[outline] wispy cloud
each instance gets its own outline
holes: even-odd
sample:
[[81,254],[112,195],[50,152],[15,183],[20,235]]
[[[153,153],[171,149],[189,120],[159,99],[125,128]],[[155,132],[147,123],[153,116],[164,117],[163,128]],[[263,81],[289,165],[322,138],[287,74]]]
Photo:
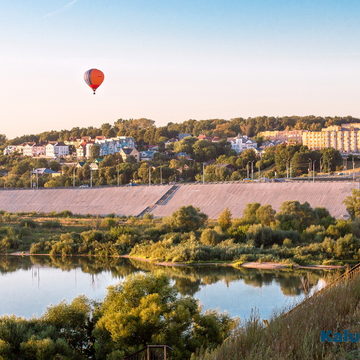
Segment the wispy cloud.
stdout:
[[43,16],[43,18],[48,18],[63,12],[72,7],[80,0],[72,0],[68,2],[60,8],[48,13]]

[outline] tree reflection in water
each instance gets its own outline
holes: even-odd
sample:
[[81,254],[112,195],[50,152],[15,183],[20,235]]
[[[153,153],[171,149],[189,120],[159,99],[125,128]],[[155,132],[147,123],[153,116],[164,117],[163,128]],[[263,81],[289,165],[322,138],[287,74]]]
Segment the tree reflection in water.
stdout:
[[242,268],[234,268],[230,266],[214,265],[190,266],[161,266],[135,260],[122,258],[103,258],[79,256],[75,257],[26,256],[0,256],[0,273],[14,272],[18,270],[29,270],[35,267],[48,267],[59,268],[64,271],[68,271],[79,268],[82,272],[94,275],[107,271],[111,273],[112,277],[121,279],[135,272],[150,272],[156,274],[164,274],[170,277],[174,282],[177,288],[182,295],[193,295],[199,291],[202,286],[216,283],[222,281],[228,286],[231,282],[241,280],[246,284],[255,287],[261,287],[269,285],[275,282],[279,285],[283,294],[287,296],[294,296],[304,294],[308,294],[320,279],[325,279],[329,276],[333,277],[334,271],[312,270],[292,270],[288,269],[276,270],[266,270]]

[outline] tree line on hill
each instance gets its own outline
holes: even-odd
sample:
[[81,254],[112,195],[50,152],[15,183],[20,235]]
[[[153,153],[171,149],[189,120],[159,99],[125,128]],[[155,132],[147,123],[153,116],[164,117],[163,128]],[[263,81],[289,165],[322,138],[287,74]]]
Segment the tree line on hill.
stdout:
[[360,122],[360,119],[349,116],[340,117],[300,116],[286,116],[280,117],[260,116],[256,117],[242,118],[240,117],[229,120],[221,119],[197,120],[192,119],[178,123],[169,122],[166,126],[156,126],[154,121],[146,118],[136,119],[119,119],[112,125],[108,123],[102,124],[99,128],[93,127],[81,128],[75,127],[70,130],[48,131],[37,134],[20,136],[10,140],[7,140],[5,135],[0,135],[0,146],[4,144],[19,144],[31,141],[39,142],[68,140],[72,138],[79,138],[83,136],[103,136],[110,137],[118,135],[134,137],[136,141],[139,145],[146,144],[150,144],[154,145],[165,141],[176,136],[180,133],[187,133],[197,137],[200,133],[209,136],[217,136],[223,138],[234,136],[241,134],[251,137],[255,136],[260,132],[270,130],[308,130],[317,131],[322,129],[323,127],[345,123],[355,123]]

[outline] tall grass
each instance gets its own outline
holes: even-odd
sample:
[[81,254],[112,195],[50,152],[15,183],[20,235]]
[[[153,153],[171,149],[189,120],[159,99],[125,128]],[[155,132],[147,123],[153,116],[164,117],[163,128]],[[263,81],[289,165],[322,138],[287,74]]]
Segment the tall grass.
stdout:
[[266,327],[256,314],[249,319],[236,333],[215,350],[203,352],[200,356],[192,356],[192,360],[273,360],[291,359],[298,360],[321,360],[360,359],[360,343],[338,343],[320,342],[320,336],[321,330],[330,330],[334,332],[341,332],[346,329],[352,332],[360,332],[360,272],[351,279],[344,281],[322,292],[286,315],[285,313],[273,317]]

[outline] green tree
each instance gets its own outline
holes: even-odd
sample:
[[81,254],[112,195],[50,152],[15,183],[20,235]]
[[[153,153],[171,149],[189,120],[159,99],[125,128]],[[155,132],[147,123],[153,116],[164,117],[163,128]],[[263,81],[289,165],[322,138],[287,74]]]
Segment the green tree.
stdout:
[[321,167],[322,167],[321,171],[328,172],[335,171],[337,167],[342,165],[343,161],[343,160],[339,151],[333,148],[327,148],[322,150],[321,151]]
[[345,198],[344,203],[347,211],[353,220],[355,218],[360,218],[360,190],[358,189],[353,189],[351,195]]
[[232,223],[232,216],[231,211],[227,208],[223,210],[223,212],[219,215],[218,219],[218,223],[222,230],[225,231],[229,229],[231,227]]
[[77,349],[80,353],[84,353],[89,348],[88,334],[91,329],[90,315],[91,311],[91,307],[87,298],[83,296],[79,296],[73,300],[69,305],[63,302],[55,306],[50,307],[43,316],[42,320],[46,323],[55,327],[59,333],[61,333],[63,338],[75,349]]
[[164,219],[165,224],[169,225],[173,231],[181,231],[186,232],[193,231],[197,230],[203,226],[204,226],[207,219],[207,215],[201,212],[199,208],[194,208],[191,204],[190,206],[184,206],[180,208],[176,211],[169,217]]
[[298,201],[285,201],[281,206],[279,211],[276,216],[276,218],[279,222],[279,227],[284,230],[295,230],[301,232],[305,229],[312,224],[316,224],[316,219],[314,215],[314,212],[310,205],[306,202],[302,204]]
[[216,154],[216,148],[214,144],[206,140],[198,140],[193,146],[193,152],[195,160],[201,162],[208,161],[215,158]]
[[258,203],[251,203],[247,204],[243,212],[242,221],[245,223],[250,224],[254,224],[258,222],[258,220],[256,216],[256,212],[260,207],[261,205]]
[[189,359],[191,354],[202,347],[214,347],[222,342],[236,324],[226,316],[213,313],[201,314],[199,305],[193,298],[180,296],[175,287],[170,285],[168,278],[161,276],[145,275],[139,274],[128,277],[124,283],[109,288],[108,293],[100,309],[100,316],[94,334],[96,338],[95,346],[98,358],[105,358],[106,354],[122,356],[135,351],[149,344],[167,344],[174,348],[174,360]]
[[202,244],[210,246],[214,246],[218,244],[219,242],[219,235],[215,230],[211,229],[204,229],[201,234],[200,241]]
[[270,226],[272,224],[271,223],[275,222],[275,216],[276,212],[272,207],[271,205],[267,204],[268,205],[263,205],[259,207],[256,211],[256,217],[261,224],[266,226]]
[[91,159],[95,159],[99,157],[100,155],[100,145],[96,144],[93,144],[90,149],[90,155]]

